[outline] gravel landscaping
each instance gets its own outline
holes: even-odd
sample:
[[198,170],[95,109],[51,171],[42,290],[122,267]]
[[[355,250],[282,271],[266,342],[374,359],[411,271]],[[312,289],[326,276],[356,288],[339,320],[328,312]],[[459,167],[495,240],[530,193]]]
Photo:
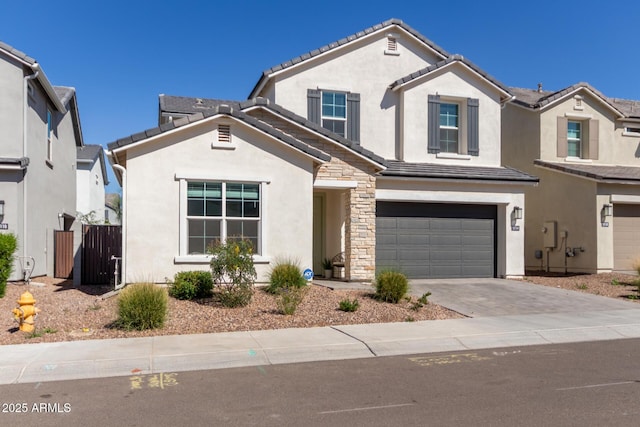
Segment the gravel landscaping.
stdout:
[[[162,329],[142,331],[123,331],[111,326],[117,317],[117,296],[105,299],[100,297],[111,288],[92,286],[73,287],[70,281],[40,277],[34,279],[31,285],[8,283],[6,295],[0,302],[0,345],[79,340],[133,337],[289,328],[299,328],[334,325],[395,322],[458,318],[463,316],[445,308],[430,303],[417,310],[412,309],[413,304],[404,300],[397,304],[383,303],[372,298],[372,291],[350,290],[332,290],[323,286],[311,285],[303,301],[294,315],[283,315],[278,312],[275,297],[260,289],[256,289],[251,304],[243,308],[224,308],[212,300],[186,301],[169,298],[167,321]],[[30,334],[19,331],[11,313],[22,293],[28,290],[33,294],[40,312],[36,319],[36,334]],[[359,307],[356,312],[343,312],[338,309],[340,300],[347,299],[358,299]]]
[[[0,299],[0,345],[79,340],[133,337],[289,328],[299,328],[335,325],[394,322],[460,318],[459,314],[440,306],[430,303],[417,310],[412,308],[415,298],[410,302],[404,300],[397,304],[383,303],[372,298],[372,291],[354,290],[334,290],[318,285],[310,286],[304,300],[294,315],[289,316],[278,313],[275,297],[257,288],[250,306],[242,308],[223,308],[212,300],[184,301],[169,298],[167,321],[162,329],[143,331],[123,331],[111,326],[117,317],[117,296],[104,299],[100,297],[111,289],[98,286],[82,286],[74,289],[70,281],[41,277],[34,279],[31,285],[9,282],[5,298]],[[593,275],[564,275],[529,272],[524,279],[530,283],[640,302],[636,276],[613,273]],[[11,312],[22,293],[28,290],[33,294],[40,312],[36,320],[36,335],[19,332]],[[350,313],[338,310],[339,302],[345,299],[357,299],[359,303],[358,311]]]

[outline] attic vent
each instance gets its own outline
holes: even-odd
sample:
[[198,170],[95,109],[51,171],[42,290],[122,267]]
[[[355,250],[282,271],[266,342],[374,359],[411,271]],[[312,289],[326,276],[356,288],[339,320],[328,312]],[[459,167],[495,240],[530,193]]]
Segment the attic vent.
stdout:
[[387,40],[387,50],[391,52],[396,52],[397,50],[397,39],[394,37],[388,37]]
[[574,96],[575,105],[574,106],[574,110],[582,110],[584,109],[583,104],[583,97],[579,95],[575,95],[577,96]]
[[220,124],[219,126],[218,124],[218,142],[223,143],[230,143],[231,141],[230,125],[224,125]]

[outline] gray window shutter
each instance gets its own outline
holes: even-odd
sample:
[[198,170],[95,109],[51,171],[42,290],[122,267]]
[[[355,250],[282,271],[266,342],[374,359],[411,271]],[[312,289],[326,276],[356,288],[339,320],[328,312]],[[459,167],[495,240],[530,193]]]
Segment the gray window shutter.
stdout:
[[568,153],[568,144],[567,140],[568,124],[568,119],[565,117],[557,117],[557,157],[566,158]]
[[440,138],[439,132],[440,112],[440,97],[437,95],[428,95],[428,153],[440,153]]
[[474,156],[479,156],[479,117],[478,113],[479,107],[479,99],[473,99],[469,98],[467,101],[467,153]]
[[589,159],[593,159],[597,160],[599,157],[599,120],[589,120],[589,134],[587,154]]
[[347,138],[352,141],[356,142],[360,142],[360,95],[357,93],[347,93]]
[[316,124],[321,125],[321,92],[318,90],[308,89],[307,93],[308,107],[308,120]]

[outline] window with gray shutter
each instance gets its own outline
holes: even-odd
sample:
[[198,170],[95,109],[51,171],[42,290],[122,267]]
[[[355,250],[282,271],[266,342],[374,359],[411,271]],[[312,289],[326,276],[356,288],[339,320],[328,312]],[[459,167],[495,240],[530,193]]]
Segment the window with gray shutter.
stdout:
[[468,154],[475,156],[479,156],[479,118],[478,114],[479,106],[479,99],[467,99],[467,133],[468,131],[467,150]]
[[440,152],[440,137],[439,132],[440,110],[440,97],[437,95],[428,95],[428,153],[436,153]]

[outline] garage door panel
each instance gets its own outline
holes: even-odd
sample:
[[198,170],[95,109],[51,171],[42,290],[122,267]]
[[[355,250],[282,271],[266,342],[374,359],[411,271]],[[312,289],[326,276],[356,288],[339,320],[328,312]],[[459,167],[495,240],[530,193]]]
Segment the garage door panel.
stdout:
[[633,266],[637,258],[640,257],[640,205],[622,204],[613,204],[613,227],[614,249],[614,270],[623,271],[634,271]]
[[411,278],[495,277],[495,227],[497,211],[495,206],[462,205],[442,205],[415,203],[378,202],[378,214],[383,216],[377,217],[376,260],[378,268],[397,268]]

